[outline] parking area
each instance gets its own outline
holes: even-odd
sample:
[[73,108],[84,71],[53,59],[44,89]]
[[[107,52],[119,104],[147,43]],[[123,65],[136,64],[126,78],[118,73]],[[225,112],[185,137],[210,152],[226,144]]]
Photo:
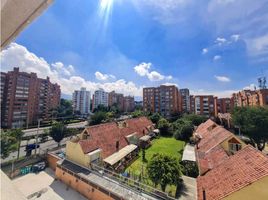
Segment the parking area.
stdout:
[[40,172],[36,174],[34,173],[30,173],[26,175],[17,178],[13,180],[12,181],[15,186],[29,199],[34,200],[32,199],[45,200],[52,200],[50,199],[57,200],[86,200],[86,198],[81,195],[73,189],[69,188],[63,183],[59,181],[54,179],[54,172],[49,168],[48,168],[44,171]]

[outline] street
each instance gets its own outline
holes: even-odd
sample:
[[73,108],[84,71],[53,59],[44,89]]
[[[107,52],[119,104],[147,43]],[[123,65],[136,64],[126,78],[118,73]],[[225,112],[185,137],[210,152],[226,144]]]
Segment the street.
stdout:
[[[43,127],[39,128],[39,131],[38,130],[38,128],[28,129],[22,131],[26,134],[24,134],[25,137],[29,136],[33,136],[39,134],[37,135],[45,133],[44,132],[44,130],[46,130],[52,127],[50,126],[48,127]],[[67,125],[67,128],[81,128],[85,127],[88,123],[87,121],[83,121],[83,122],[74,123],[70,124]],[[38,133],[36,132],[38,131]]]

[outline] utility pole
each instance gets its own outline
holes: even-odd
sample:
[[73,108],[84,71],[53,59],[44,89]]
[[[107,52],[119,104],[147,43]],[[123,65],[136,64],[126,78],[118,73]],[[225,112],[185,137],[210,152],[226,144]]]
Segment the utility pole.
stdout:
[[40,124],[41,119],[38,119],[38,124],[37,133],[35,139],[35,154],[34,154],[36,158],[37,147],[38,141],[38,136]]

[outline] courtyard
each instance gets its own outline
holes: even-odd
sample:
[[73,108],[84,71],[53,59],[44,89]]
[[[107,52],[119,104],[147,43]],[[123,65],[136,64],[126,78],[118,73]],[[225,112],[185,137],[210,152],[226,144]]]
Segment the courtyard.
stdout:
[[[139,155],[137,159],[130,165],[126,168],[125,172],[126,172],[131,175],[129,176],[143,183],[154,187],[154,185],[150,180],[147,174],[146,167],[147,163],[151,160],[152,156],[156,153],[160,153],[172,156],[178,158],[180,161],[182,156],[184,147],[185,146],[185,142],[176,139],[172,137],[161,137],[157,139],[155,139],[151,142],[151,146],[145,150],[145,160],[143,163],[142,158],[142,151],[139,152]],[[175,186],[168,185],[165,192],[169,193],[171,196],[175,196],[176,186]],[[160,189],[160,185],[159,188],[157,189]]]
[[49,168],[46,169],[46,170],[36,174],[34,173],[30,173],[26,175],[16,178],[12,181],[16,188],[21,191],[24,196],[31,200],[35,199],[46,200],[85,200],[86,198],[84,197],[76,191],[71,188],[69,188],[63,183],[57,180],[55,180],[54,171]]

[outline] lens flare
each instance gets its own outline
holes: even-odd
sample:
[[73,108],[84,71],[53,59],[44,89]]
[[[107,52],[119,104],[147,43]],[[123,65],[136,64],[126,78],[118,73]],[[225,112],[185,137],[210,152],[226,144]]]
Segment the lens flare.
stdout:
[[115,0],[100,0],[100,4],[99,9],[100,7],[99,13],[102,20],[105,26],[107,26],[108,21],[110,16],[112,12],[113,1]]

